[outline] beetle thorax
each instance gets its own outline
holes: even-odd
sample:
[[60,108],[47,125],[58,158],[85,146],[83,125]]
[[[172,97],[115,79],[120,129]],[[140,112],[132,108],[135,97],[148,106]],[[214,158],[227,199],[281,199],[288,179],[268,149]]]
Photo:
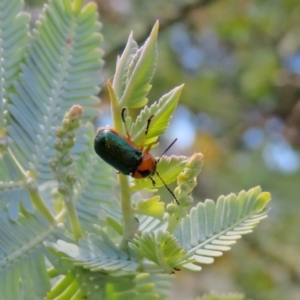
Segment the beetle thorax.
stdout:
[[137,178],[144,178],[152,176],[155,173],[156,169],[156,160],[151,154],[147,152],[143,152],[142,160],[136,171],[132,174],[132,177]]

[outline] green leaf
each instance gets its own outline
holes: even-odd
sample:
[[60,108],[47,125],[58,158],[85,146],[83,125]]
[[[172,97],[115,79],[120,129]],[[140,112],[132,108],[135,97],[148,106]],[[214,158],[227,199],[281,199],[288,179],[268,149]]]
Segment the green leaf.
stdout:
[[136,120],[129,129],[132,139],[137,145],[141,145],[145,135],[145,130],[148,119],[153,115],[154,116],[151,120],[150,126],[144,143],[145,146],[156,142],[157,138],[161,136],[165,132],[168,127],[173,114],[177,106],[182,89],[183,85],[175,88],[168,93],[163,96],[158,102],[156,102],[149,107],[146,106],[140,113]]
[[201,297],[198,297],[197,300],[243,300],[245,299],[244,295],[240,294],[233,293],[225,294],[218,294],[213,292],[208,295],[205,295]]
[[238,195],[232,194],[219,197],[216,203],[211,200],[207,200],[203,203],[199,203],[196,207],[192,208],[190,214],[183,218],[180,224],[175,231],[174,234],[181,246],[189,252],[186,253],[194,255],[195,263],[200,264],[209,264],[213,262],[215,257],[221,256],[224,251],[230,250],[231,246],[243,235],[252,232],[252,230],[262,219],[266,218],[267,209],[266,206],[270,199],[270,193],[262,193],[260,187],[254,187],[247,192],[241,191]]
[[59,279],[48,294],[46,299],[78,299],[101,300],[128,300],[129,298],[135,300],[151,300],[155,299],[160,300],[166,300],[171,287],[172,277],[164,274],[152,274],[144,273],[127,275],[119,275],[115,277],[98,272],[93,272],[80,268],[76,268],[72,271],[68,272],[68,274]]
[[[162,177],[166,184],[173,182],[177,177],[179,173],[183,170],[187,161],[187,157],[183,156],[175,156],[162,156],[157,166],[157,171],[161,177]],[[137,191],[143,189],[148,189],[153,191],[153,186],[151,181],[148,177],[144,179],[134,179],[131,183],[131,187],[130,187],[132,192]],[[155,187],[160,187],[164,185],[160,178],[154,173],[153,178],[156,183]]]
[[[10,147],[17,158],[26,170],[32,170],[40,182],[53,179],[48,162],[55,152],[53,146],[55,135],[55,127],[59,125],[64,114],[75,102],[84,108],[83,121],[90,120],[98,114],[94,107],[99,101],[94,95],[98,93],[99,76],[97,74],[102,64],[100,46],[102,38],[98,32],[100,27],[97,17],[97,13],[95,4],[90,3],[81,10],[79,14],[75,14],[72,10],[71,1],[52,0],[49,5],[45,6],[44,14],[38,23],[33,35],[29,53],[26,57],[25,63],[22,67],[22,73],[19,81],[15,83],[16,94],[11,95],[11,102],[8,106],[10,114],[8,118],[9,122],[8,132],[12,140]],[[86,151],[80,142],[73,148],[76,153]]]
[[0,45],[1,43],[0,52],[0,105],[0,136],[4,127],[6,118],[4,114],[7,108],[6,102],[9,98],[9,94],[11,91],[13,82],[17,77],[20,70],[20,64],[23,58],[29,38],[28,30],[30,17],[26,13],[22,12],[23,6],[23,2],[18,0],[3,0],[1,4],[0,15]]
[[120,107],[138,108],[146,104],[148,100],[146,97],[151,87],[150,83],[155,71],[156,66],[157,54],[157,44],[158,22],[157,22],[154,27],[149,37],[146,41],[144,45],[136,52],[132,59],[128,68],[127,76],[126,80],[125,89],[120,101]]
[[80,239],[78,245],[70,243],[60,240],[56,243],[46,243],[47,246],[62,254],[62,258],[72,262],[76,266],[80,266],[93,272],[104,271],[110,273],[119,271],[134,272],[140,265],[136,262],[131,260],[127,253],[118,248],[102,230],[99,237],[93,234],[89,234],[87,238]]
[[168,273],[172,273],[174,268],[180,267],[192,261],[191,256],[187,254],[185,250],[181,247],[176,239],[169,232],[158,231],[157,233],[153,232],[143,232],[140,236],[135,234],[133,241],[129,243],[130,248],[136,251],[140,255],[145,258],[153,262],[161,267],[163,272]]
[[[116,187],[116,176],[115,172],[112,168],[96,155],[93,142],[94,138],[94,127],[90,124],[81,128],[83,129],[87,140],[86,147],[87,147],[86,151],[79,153],[75,171],[77,175],[77,179],[74,191],[74,200],[76,204],[77,213],[81,224],[84,229],[89,232],[95,232],[95,228],[94,224],[99,224],[99,216],[102,210],[101,205],[106,205],[107,209],[114,210],[113,203],[115,200],[112,195]],[[98,225],[105,226],[106,222],[105,219]]]
[[164,202],[160,202],[160,197],[158,196],[154,196],[154,197],[147,199],[144,200],[144,199],[139,200],[136,204],[135,210],[135,213],[145,215],[152,216],[159,219],[162,219],[164,215],[164,208],[165,204]]
[[117,58],[116,70],[113,81],[112,85],[115,92],[118,98],[121,99],[121,97],[123,93],[125,88],[126,80],[127,75],[129,66],[132,59],[138,48],[137,44],[133,38],[132,33],[129,36],[126,46],[121,56]]
[[49,251],[42,245],[45,240],[55,240],[59,236],[55,229],[42,217],[37,212],[34,214],[19,215],[16,222],[10,220],[7,213],[0,209],[0,283],[1,299],[10,300],[22,299],[25,294],[27,299],[42,299],[50,288],[50,279],[48,278],[44,255]]

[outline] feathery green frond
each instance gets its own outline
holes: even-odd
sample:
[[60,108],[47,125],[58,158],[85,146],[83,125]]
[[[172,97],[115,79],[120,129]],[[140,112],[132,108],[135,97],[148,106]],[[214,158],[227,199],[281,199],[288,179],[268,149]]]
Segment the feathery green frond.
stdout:
[[167,227],[167,223],[165,220],[161,220],[157,218],[150,216],[142,215],[138,215],[137,217],[139,221],[139,230],[142,232],[151,232],[166,231]]
[[134,272],[140,265],[136,262],[131,260],[127,253],[117,247],[102,230],[99,237],[91,233],[87,238],[80,239],[78,245],[65,242],[66,241],[61,240],[56,243],[47,243],[48,246],[62,253],[64,258],[69,261],[72,261],[77,266],[81,266],[85,269],[88,269],[94,272],[115,272],[119,271]]
[[180,245],[187,250],[189,254],[193,254],[196,263],[207,264],[214,262],[214,257],[221,256],[224,251],[228,251],[235,242],[244,234],[250,233],[255,226],[263,219],[266,218],[267,211],[266,206],[270,199],[270,194],[261,191],[260,187],[255,187],[247,192],[243,191],[237,195],[233,194],[226,196],[222,196],[217,200],[216,204],[211,200],[207,200],[203,203],[200,203],[192,209],[189,215],[182,219],[181,223],[174,232],[175,237],[179,240]]
[[2,210],[0,212],[0,263],[0,300],[11,300],[22,299],[22,295],[26,295],[26,299],[42,299],[50,288],[50,283],[45,264],[44,256],[47,251],[43,245],[44,240],[56,240],[55,228],[51,227],[47,221],[37,213],[31,214],[19,215],[18,220],[14,222],[9,219],[8,214]]
[[164,274],[158,274],[140,273],[134,278],[128,280],[121,278],[118,283],[112,283],[107,285],[106,290],[107,294],[106,295],[107,299],[112,300],[126,300],[130,299],[135,300],[154,300],[152,299],[161,300],[167,299],[169,290],[171,286],[172,277],[168,275]]
[[[78,216],[82,224],[84,229],[90,232],[94,232],[95,229],[94,224],[99,224],[99,216],[102,210],[101,205],[105,204],[110,208],[112,207],[113,193],[116,186],[115,171],[95,154],[93,142],[94,136],[94,129],[92,125],[88,125],[83,128],[85,128],[86,136],[89,141],[87,150],[80,153],[79,158],[76,163],[76,168],[77,180],[75,184],[74,195]],[[107,222],[105,221],[100,224],[104,225]]]
[[[178,175],[183,169],[187,161],[187,156],[177,156],[171,155],[173,156],[162,156],[157,166],[157,171],[161,177],[162,177],[166,184],[174,181]],[[156,183],[154,188],[151,181],[149,178],[142,179],[132,180],[130,184],[131,191],[134,192],[143,189],[151,189],[162,186],[164,185],[160,178],[155,174],[152,176]]]
[[130,299],[135,300],[151,300],[155,299],[160,300],[166,300],[171,286],[172,277],[164,274],[155,274],[141,273],[137,275],[135,274],[112,276],[98,272],[93,272],[80,268],[76,268],[61,278],[47,295],[46,299],[58,299],[62,300],[77,299],[102,300],[126,300]]
[[158,22],[157,22],[154,27],[149,37],[141,48],[137,50],[135,54],[132,58],[128,68],[127,75],[124,92],[120,100],[120,107],[138,108],[146,104],[148,100],[146,97],[151,87],[150,83],[155,71],[157,58],[157,44]]
[[22,67],[22,73],[19,80],[15,85],[16,94],[10,96],[12,104],[8,105],[10,115],[8,131],[13,141],[10,146],[14,153],[25,169],[30,170],[35,173],[39,181],[50,180],[53,176],[48,165],[48,161],[54,154],[53,144],[54,140],[54,127],[59,125],[64,114],[75,103],[81,105],[84,110],[84,120],[91,120],[98,112],[92,107],[99,102],[94,96],[98,91],[99,78],[97,74],[101,66],[101,52],[99,48],[102,38],[98,32],[100,25],[97,20],[96,6],[90,3],[77,14],[73,13],[70,1],[52,0],[49,5],[45,5],[44,14],[37,25],[25,63]]
[[0,155],[0,209],[7,211],[9,219],[13,221],[17,221],[21,209],[24,209],[28,213],[34,213],[34,209],[32,205],[31,198],[29,192],[27,188],[28,183],[22,177],[15,163],[9,153],[5,151],[2,157]]
[[15,221],[19,218],[20,210],[21,206],[27,213],[34,213],[34,209],[32,205],[30,195],[27,188],[17,188],[10,190],[6,190],[5,196],[4,194],[3,197],[4,202],[7,202],[7,209],[10,220]]
[[143,232],[140,236],[138,235],[135,236],[132,242],[129,243],[130,247],[143,257],[153,262],[161,267],[163,272],[170,274],[176,268],[180,267],[193,261],[192,254],[188,254],[179,244],[175,237],[166,231],[158,231],[157,233],[151,232]]
[[[8,153],[6,150],[1,157],[0,155],[0,191],[6,188],[21,187],[24,183],[20,181],[22,179],[21,175],[12,158]],[[7,187],[5,187],[5,184],[7,184]]]
[[20,70],[20,63],[24,57],[25,49],[29,39],[28,28],[29,30],[29,17],[26,13],[22,12],[23,6],[23,2],[16,0],[3,0],[0,4],[0,71],[0,136],[5,126],[5,118],[4,113],[7,108],[6,104],[9,98],[9,94],[11,91],[13,82],[17,77]]
[[233,293],[225,294],[218,294],[213,292],[208,295],[205,295],[201,297],[197,297],[196,300],[243,300],[245,299],[244,295],[240,294]]
[[157,138],[161,136],[167,129],[173,114],[177,106],[182,89],[183,85],[180,86],[175,88],[168,93],[161,97],[158,101],[154,103],[149,107],[146,106],[140,113],[136,120],[131,126],[129,130],[131,135],[132,140],[138,145],[140,145],[144,137],[145,133],[145,129],[148,119],[153,115],[155,116],[151,119],[151,123],[145,140],[145,146],[156,142]]

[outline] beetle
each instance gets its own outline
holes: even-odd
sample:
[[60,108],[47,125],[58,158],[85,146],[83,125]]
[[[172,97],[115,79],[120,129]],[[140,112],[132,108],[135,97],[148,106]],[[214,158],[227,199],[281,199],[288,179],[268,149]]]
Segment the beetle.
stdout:
[[[147,122],[143,140],[140,147],[135,144],[131,139],[131,137],[128,131],[124,116],[125,108],[123,108],[121,116],[126,129],[126,136],[112,128],[108,126],[99,128],[96,133],[94,141],[94,148],[97,155],[114,168],[121,173],[125,175],[129,175],[132,177],[137,179],[148,178],[152,181],[153,186],[155,186],[155,182],[152,176],[155,174],[160,178],[165,186],[175,199],[178,205],[180,205],[175,195],[168,187],[157,171],[156,169],[161,157],[155,159],[150,152],[151,148],[156,142],[148,145],[144,151],[144,144],[149,128],[152,119],[155,115],[151,115]],[[167,148],[161,156],[162,156],[170,149],[177,140],[176,138]]]

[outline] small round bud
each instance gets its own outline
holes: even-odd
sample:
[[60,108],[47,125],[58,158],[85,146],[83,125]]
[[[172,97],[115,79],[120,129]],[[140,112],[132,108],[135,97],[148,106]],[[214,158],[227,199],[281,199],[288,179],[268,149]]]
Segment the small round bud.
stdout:
[[63,183],[59,183],[58,186],[58,190],[61,194],[65,195],[68,194],[69,190],[68,186],[67,185]]
[[185,168],[183,172],[183,176],[184,175],[186,179],[188,179],[195,176],[193,176],[194,174],[192,173],[194,173],[192,169],[186,168]]
[[74,118],[80,119],[83,113],[83,108],[79,105],[73,105],[69,111],[68,116],[69,114],[69,118],[75,119]]
[[67,181],[71,184],[73,185],[76,181],[77,179],[77,177],[75,173],[70,171],[67,175]]
[[180,198],[180,203],[184,206],[190,206],[193,202],[193,197],[189,196],[191,195],[187,195],[184,197]]
[[174,203],[169,203],[166,208],[166,210],[168,213],[172,215],[175,214],[178,209],[178,205]]
[[56,139],[54,143],[54,147],[57,151],[61,151],[63,148],[63,144],[61,140],[62,139]]
[[180,189],[184,192],[188,193],[190,190],[190,186],[187,182],[183,182],[180,186]]
[[69,119],[63,119],[62,126],[63,124],[63,129],[65,130],[69,130],[70,124],[70,123]]
[[65,138],[70,139],[74,139],[75,137],[75,133],[72,131],[70,131],[66,133]]
[[181,190],[179,186],[178,186],[174,189],[174,193],[178,198],[181,192]]
[[177,179],[177,184],[180,185],[186,182],[186,179],[184,174],[183,173],[182,171],[178,176]]
[[79,124],[79,120],[75,119],[69,119],[69,130],[74,130],[78,128],[80,123]]
[[62,127],[57,127],[56,130],[56,137],[61,138],[66,134],[66,130]]
[[73,163],[73,159],[70,155],[67,155],[63,158],[62,162],[64,166],[67,166],[72,164]]
[[68,148],[72,148],[75,144],[75,139],[73,138],[65,138],[64,137],[63,142],[64,147]]

